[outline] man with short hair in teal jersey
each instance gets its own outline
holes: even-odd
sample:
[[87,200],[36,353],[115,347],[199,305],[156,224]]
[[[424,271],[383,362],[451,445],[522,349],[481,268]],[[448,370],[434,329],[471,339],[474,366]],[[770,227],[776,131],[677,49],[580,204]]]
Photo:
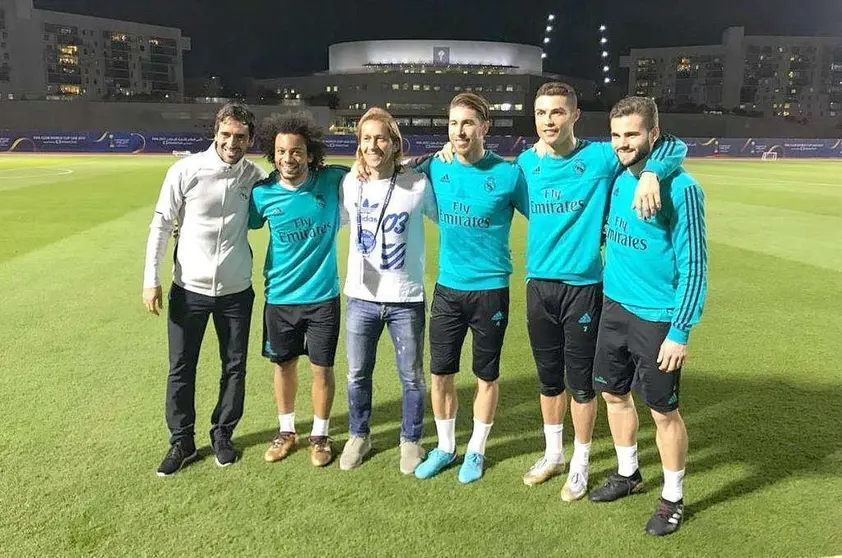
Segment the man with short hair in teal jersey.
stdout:
[[333,368],[340,325],[340,306],[336,251],[336,235],[340,225],[340,185],[348,168],[324,166],[323,132],[306,113],[271,115],[263,121],[257,139],[266,157],[276,169],[269,177],[254,186],[250,203],[249,228],[257,229],[268,222],[270,235],[264,269],[266,303],[264,311],[263,355],[273,363],[275,396],[281,428],[263,457],[271,463],[286,458],[296,445],[295,412],[298,356],[309,355],[313,377],[312,400],[314,416],[310,439],[310,462],[319,468],[331,462],[333,455],[329,433],[329,420],[334,394]]
[[[572,398],[570,406],[575,434],[574,449],[567,478],[560,492],[564,501],[578,500],[587,493],[590,448],[596,413],[596,404],[592,372],[599,320],[602,309],[602,261],[600,250],[604,221],[613,180],[623,169],[608,142],[593,142],[575,137],[574,126],[580,115],[575,91],[567,84],[549,81],[537,90],[535,104],[535,123],[540,142],[517,158],[529,186],[530,218],[527,237],[527,317],[528,331],[539,380],[546,453],[522,477],[526,485],[540,484],[563,472],[565,465],[562,440],[563,420],[567,406],[566,387]],[[635,202],[645,217],[654,211],[660,199],[658,182],[679,167],[688,150],[682,141],[669,137],[658,142],[643,171]]]
[[455,421],[457,394],[454,380],[459,368],[462,345],[468,329],[472,331],[473,372],[477,378],[477,389],[473,407],[474,427],[458,477],[460,482],[467,483],[480,479],[483,473],[485,449],[497,406],[500,357],[509,315],[509,278],[512,271],[509,236],[514,210],[528,214],[526,184],[518,167],[484,149],[484,139],[489,127],[489,106],[486,99],[471,93],[457,95],[450,104],[448,133],[457,158],[449,164],[432,158],[418,167],[430,177],[438,208],[440,237],[439,274],[431,307],[430,334],[433,409],[439,444],[415,470],[417,478],[431,478],[456,460]]
[[707,253],[703,193],[696,180],[680,167],[661,182],[663,208],[654,219],[639,220],[630,208],[633,189],[659,135],[657,107],[652,99],[640,97],[630,97],[620,101],[610,112],[612,144],[620,162],[626,169],[614,183],[605,233],[606,241],[603,314],[600,321],[594,369],[594,389],[601,391],[607,404],[609,423],[618,460],[618,471],[610,474],[603,486],[592,491],[589,497],[592,502],[608,502],[642,490],[643,482],[638,466],[636,438],[639,420],[629,391],[634,386],[650,410],[656,426],[656,439],[664,474],[664,486],[654,514],[646,526],[647,533],[657,536],[667,535],[677,530],[683,522],[683,481],[687,450],[687,431],[678,410],[680,371],[685,360],[690,329],[701,317],[707,286]]

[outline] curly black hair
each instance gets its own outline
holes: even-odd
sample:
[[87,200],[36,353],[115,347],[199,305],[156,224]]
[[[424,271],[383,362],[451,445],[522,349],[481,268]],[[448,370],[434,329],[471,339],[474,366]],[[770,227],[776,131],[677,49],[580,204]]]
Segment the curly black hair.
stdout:
[[311,115],[305,112],[282,114],[274,113],[264,119],[259,127],[256,137],[259,148],[267,160],[274,165],[275,147],[276,137],[280,134],[294,134],[302,136],[306,142],[308,155],[312,156],[312,160],[308,165],[310,169],[314,171],[324,165],[325,152],[324,133],[323,129],[319,127]]

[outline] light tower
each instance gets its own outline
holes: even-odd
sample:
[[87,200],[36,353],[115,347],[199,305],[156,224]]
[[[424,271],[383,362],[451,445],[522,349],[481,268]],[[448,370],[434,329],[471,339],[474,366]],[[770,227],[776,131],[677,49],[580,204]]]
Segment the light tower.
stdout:
[[547,54],[546,49],[551,40],[551,35],[555,27],[555,15],[551,13],[548,14],[545,28],[542,44],[543,44],[543,50],[541,56],[542,59],[547,59]]
[[600,61],[603,84],[607,85],[612,82],[609,49],[608,29],[605,24],[601,24],[598,29],[599,33]]

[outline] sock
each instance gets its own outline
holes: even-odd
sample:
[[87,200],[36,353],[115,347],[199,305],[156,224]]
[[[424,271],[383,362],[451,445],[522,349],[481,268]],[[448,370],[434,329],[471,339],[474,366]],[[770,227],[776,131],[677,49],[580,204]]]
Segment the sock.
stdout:
[[662,492],[662,498],[674,503],[677,502],[683,498],[683,479],[686,471],[683,469],[679,471],[671,471],[664,468],[663,470],[664,476],[664,484]]
[[281,432],[296,432],[295,427],[295,413],[294,412],[287,414],[278,414],[280,429]]
[[435,422],[438,439],[438,449],[448,453],[455,453],[455,417],[451,419],[440,419],[436,418]]
[[574,437],[574,451],[570,463],[570,474],[577,473],[587,477],[589,465],[589,456],[591,447],[591,443],[582,443]]
[[618,474],[628,477],[632,476],[638,469],[638,465],[637,444],[628,447],[614,445],[618,460]]
[[561,464],[565,462],[564,458],[562,441],[563,425],[559,424],[554,425],[544,424],[543,428],[545,439],[545,460],[550,463]]
[[329,423],[330,419],[322,419],[314,415],[313,424],[311,435],[313,437],[319,437],[328,436],[329,427]]
[[472,452],[484,455],[485,451],[486,442],[493,424],[486,424],[476,419],[473,420],[474,426],[473,432],[467,447],[467,452]]

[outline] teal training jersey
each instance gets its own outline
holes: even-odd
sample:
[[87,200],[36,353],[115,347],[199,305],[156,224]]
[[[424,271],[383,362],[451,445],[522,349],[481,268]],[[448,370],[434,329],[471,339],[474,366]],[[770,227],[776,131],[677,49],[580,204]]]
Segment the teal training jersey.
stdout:
[[261,228],[266,221],[269,225],[269,242],[264,267],[266,301],[271,304],[305,304],[322,302],[339,296],[336,245],[336,237],[340,224],[340,184],[348,169],[344,167],[328,166],[311,173],[307,180],[293,191],[279,184],[277,171],[254,186],[250,202],[249,227],[253,229]]
[[[528,183],[529,197],[529,221],[526,259],[527,279],[543,279],[558,280],[576,286],[595,284],[602,281],[603,264],[600,252],[602,233],[611,187],[616,177],[623,170],[610,143],[578,139],[575,149],[564,157],[547,155],[540,159],[532,148],[524,152],[516,159]],[[656,144],[644,170],[654,172],[661,181],[678,168],[686,155],[687,147],[681,140],[667,135]]]
[[482,159],[471,165],[461,163],[456,159],[450,163],[445,163],[436,158],[428,159],[417,168],[430,179],[437,202],[440,234],[438,283],[449,288],[466,291],[487,290],[507,287],[512,270],[509,236],[514,209],[528,215],[527,185],[519,168],[488,150]]
[[672,322],[667,338],[686,345],[691,327],[701,318],[707,287],[707,251],[703,193],[697,182],[682,168],[661,183],[662,210],[653,218],[641,221],[630,207],[638,178],[627,171],[622,173],[615,182],[611,197],[609,217],[605,228],[606,240],[606,254],[604,288],[605,296],[616,301],[640,318],[649,321]]

